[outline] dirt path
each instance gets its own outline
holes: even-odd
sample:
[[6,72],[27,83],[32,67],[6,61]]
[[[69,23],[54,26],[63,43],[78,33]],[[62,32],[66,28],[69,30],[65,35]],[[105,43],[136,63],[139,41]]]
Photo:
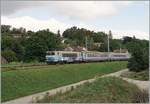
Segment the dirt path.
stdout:
[[[95,78],[82,81],[81,81],[77,83],[72,84],[64,86],[54,89],[39,93],[38,93],[31,95],[23,97],[13,100],[2,103],[5,104],[13,104],[13,103],[17,104],[21,104],[25,103],[25,104],[29,103],[33,103],[37,100],[35,99],[41,99],[43,98],[45,94],[52,95],[54,95],[61,92],[62,93],[69,91],[72,89],[77,87],[78,86],[83,85],[83,84],[88,82],[90,83],[96,80],[98,77],[95,77]],[[148,81],[140,81],[127,78],[121,77],[120,76],[121,74],[128,71],[128,69],[126,69],[116,72],[101,76],[100,78],[104,77],[113,76],[122,78],[124,80],[128,81],[130,83],[136,84],[141,90],[146,89],[144,90],[148,90]]]

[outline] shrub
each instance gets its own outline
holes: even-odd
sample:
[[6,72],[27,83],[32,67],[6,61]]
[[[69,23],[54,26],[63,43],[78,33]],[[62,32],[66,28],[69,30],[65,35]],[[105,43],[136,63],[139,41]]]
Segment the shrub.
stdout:
[[139,40],[135,40],[127,44],[128,49],[132,56],[131,57],[128,64],[128,68],[132,71],[136,71],[136,72],[148,69],[149,65],[149,58],[148,60],[149,56],[149,52],[148,48],[149,50],[147,43],[144,41]]

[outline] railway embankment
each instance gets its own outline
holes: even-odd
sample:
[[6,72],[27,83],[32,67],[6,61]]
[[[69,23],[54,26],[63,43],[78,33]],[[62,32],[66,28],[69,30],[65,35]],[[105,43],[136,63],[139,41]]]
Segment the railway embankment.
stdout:
[[3,103],[5,101],[11,100],[22,97],[45,91],[53,89],[67,85],[75,83],[92,78],[96,76],[100,76],[114,72],[116,72],[122,69],[126,68],[127,62],[125,61],[118,62],[120,61],[116,62],[107,62],[95,63],[75,64],[54,65],[51,65],[47,67],[41,67],[37,68],[31,67],[27,70],[28,69],[21,69],[15,70],[5,71],[1,73],[2,91],[2,99]]
[[99,78],[108,77],[112,76],[121,78],[121,79],[125,80],[130,83],[135,84],[139,89],[144,90],[148,90],[148,83],[149,85],[148,81],[140,81],[127,78],[121,77],[120,75],[128,71],[128,69],[123,69],[123,70],[108,74],[104,75],[99,77],[97,76],[91,79],[85,80],[72,84],[64,86],[54,89],[42,92],[43,93],[39,93],[31,95],[17,99],[6,102],[4,104],[20,103],[29,103],[33,102],[31,103],[38,101],[36,100],[44,99],[42,98],[46,95],[50,96],[55,95],[59,93],[64,93],[73,89],[77,88],[77,87],[82,85],[86,83],[91,83],[95,81],[95,80]]

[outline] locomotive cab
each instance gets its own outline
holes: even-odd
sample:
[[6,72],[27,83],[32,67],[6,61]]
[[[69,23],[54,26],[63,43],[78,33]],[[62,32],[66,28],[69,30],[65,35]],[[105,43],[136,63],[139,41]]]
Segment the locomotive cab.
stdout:
[[49,63],[56,63],[61,61],[61,59],[59,55],[60,54],[55,51],[47,51],[46,54],[46,62]]

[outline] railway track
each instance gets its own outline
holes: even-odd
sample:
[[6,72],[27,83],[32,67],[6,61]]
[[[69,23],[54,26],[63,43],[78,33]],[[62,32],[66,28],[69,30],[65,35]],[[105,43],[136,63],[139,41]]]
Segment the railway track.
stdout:
[[44,66],[48,64],[44,63],[46,64],[42,63],[44,64],[38,64],[26,65],[20,65],[8,66],[1,66],[1,68],[14,68],[21,67],[25,67],[38,66]]
[[42,64],[37,64],[27,65],[23,65],[9,66],[1,66],[1,70],[2,72],[6,71],[19,70],[24,69],[35,68],[46,67],[51,66],[45,63]]
[[[55,63],[51,64],[43,63],[44,64],[39,64],[25,65],[18,65],[14,66],[16,65],[12,66],[1,66],[1,71],[5,72],[6,71],[10,71],[17,70],[26,69],[35,68],[33,69],[46,67],[60,65],[64,65],[64,63],[57,63],[53,64]],[[76,63],[66,63],[69,64],[78,64]]]
[[[57,65],[59,66],[59,65],[65,65],[65,64],[85,64],[85,63],[98,63],[98,62],[106,62],[106,61],[93,61],[93,62],[78,62],[78,63],[77,62],[75,63],[73,62],[73,63],[55,63],[55,64],[53,63],[53,64],[42,63],[42,64],[31,64],[31,65],[1,66],[1,70],[2,72],[5,72],[5,71],[22,70],[22,69],[31,69],[31,68],[34,68],[34,69],[39,69],[39,68],[42,68],[45,67],[45,68],[50,66],[56,66]],[[120,61],[122,61],[121,59]],[[108,61],[108,60],[107,60]]]

